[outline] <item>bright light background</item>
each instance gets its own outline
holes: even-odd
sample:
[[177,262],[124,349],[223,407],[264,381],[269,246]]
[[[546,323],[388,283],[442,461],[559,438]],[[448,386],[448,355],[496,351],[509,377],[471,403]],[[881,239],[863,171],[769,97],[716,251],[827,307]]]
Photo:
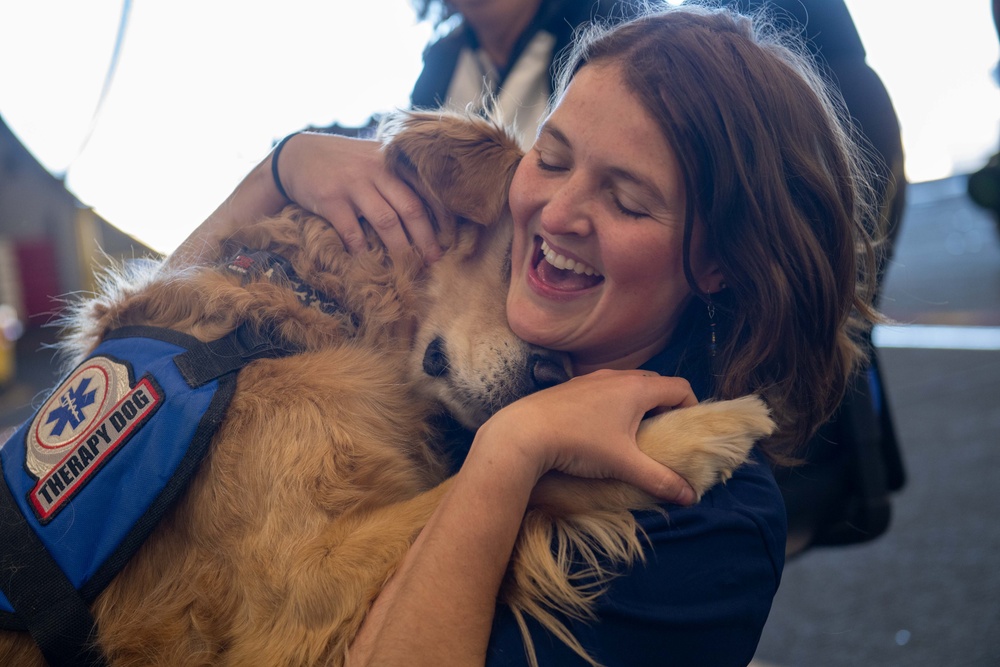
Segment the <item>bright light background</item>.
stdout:
[[[133,1],[115,76],[92,125],[114,49],[123,0],[0,0],[0,116],[47,169],[65,178],[67,188],[106,219],[159,251],[170,251],[223,200],[248,170],[267,154],[274,140],[306,125],[360,124],[373,112],[405,106],[421,65],[420,54],[431,33],[430,25],[418,24],[408,0],[284,0],[279,3],[253,3],[236,0]],[[927,0],[847,0],[873,65],[886,83],[901,118],[909,179],[922,182],[974,170],[1000,145],[1000,94],[993,74],[999,51],[988,0],[952,0],[945,5]]]

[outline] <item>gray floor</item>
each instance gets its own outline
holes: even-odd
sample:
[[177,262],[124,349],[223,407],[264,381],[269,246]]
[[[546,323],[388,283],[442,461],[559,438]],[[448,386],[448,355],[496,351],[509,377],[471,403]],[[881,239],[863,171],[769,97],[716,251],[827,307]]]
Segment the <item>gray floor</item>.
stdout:
[[[995,477],[1000,469],[1000,351],[979,351],[882,348],[881,357],[909,477],[907,486],[895,497],[893,522],[888,533],[870,544],[810,551],[788,565],[756,658],[764,665],[781,667],[888,666],[1000,666],[1000,487]],[[885,289],[884,310],[900,323],[1000,326],[1000,234],[994,222],[965,199],[962,178],[914,186]]]
[[[1000,482],[995,481],[1000,463],[1000,351],[973,351],[883,348],[882,360],[909,476],[908,486],[895,498],[893,524],[886,535],[866,545],[815,550],[789,563],[758,653],[759,663],[777,667],[872,666],[1000,666]],[[914,185],[885,290],[883,310],[900,323],[1000,326],[1000,234],[993,221],[964,198],[964,178]],[[19,342],[18,381],[0,392],[0,433],[28,416],[31,399],[52,383],[55,370],[48,355],[38,348],[53,332],[37,330]]]

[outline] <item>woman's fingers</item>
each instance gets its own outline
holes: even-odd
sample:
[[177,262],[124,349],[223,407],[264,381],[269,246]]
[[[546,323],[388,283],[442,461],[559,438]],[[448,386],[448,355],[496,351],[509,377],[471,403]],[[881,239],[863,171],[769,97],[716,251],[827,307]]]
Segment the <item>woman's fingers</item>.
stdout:
[[682,377],[662,376],[650,371],[640,371],[643,378],[639,390],[649,406],[649,410],[658,409],[667,409],[689,407],[699,403],[688,381]]
[[[430,216],[422,199],[405,183],[390,174],[387,179],[378,183],[379,192],[386,202],[390,204],[396,215],[397,230],[406,230],[404,236],[417,250],[427,263],[432,263],[441,257],[441,251]],[[372,223],[392,254],[393,248],[386,237],[382,235],[379,224]],[[393,244],[398,243],[399,237],[390,229],[390,234],[394,236]],[[391,219],[387,224],[392,225]]]
[[282,185],[292,200],[328,220],[341,237],[349,251],[358,252],[369,247],[362,225],[369,224],[393,257],[402,257],[416,250],[430,263],[441,256],[433,226],[423,201],[411,188],[387,167],[378,142],[322,134],[302,133],[293,137],[285,146],[280,159],[280,177]]
[[695,502],[696,495],[692,486],[680,475],[641,452],[637,452],[626,473],[622,475],[623,480],[663,501],[681,505],[689,505]]
[[368,246],[359,218],[353,207],[344,200],[336,200],[326,206],[315,212],[326,219],[337,232],[348,251],[353,253],[365,250]]
[[[688,381],[682,377],[662,376],[653,371],[643,370],[619,371],[599,370],[589,374],[595,382],[628,382],[627,386],[623,385],[621,390],[625,391],[644,407],[644,413],[657,408],[666,409],[688,407],[699,403]],[[587,376],[580,376],[570,382],[589,381]]]
[[440,258],[441,254],[431,222],[421,202],[417,199],[417,213],[414,206],[403,203],[397,208],[373,189],[370,193],[333,198],[323,205],[318,205],[316,213],[330,222],[349,251],[353,253],[367,249],[369,244],[362,225],[370,225],[390,254],[397,258],[406,256],[416,250],[428,264]]

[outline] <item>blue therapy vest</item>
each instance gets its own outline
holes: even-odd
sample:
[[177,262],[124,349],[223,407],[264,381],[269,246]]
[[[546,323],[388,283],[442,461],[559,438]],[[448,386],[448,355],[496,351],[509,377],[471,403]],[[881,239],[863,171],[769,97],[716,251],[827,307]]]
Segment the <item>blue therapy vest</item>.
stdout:
[[50,664],[101,664],[103,657],[88,647],[95,626],[88,607],[136,551],[189,482],[209,446],[235,390],[236,371],[254,358],[282,355],[266,336],[241,328],[221,340],[203,344],[192,337],[172,331],[147,327],[127,327],[114,331],[55,390],[40,409],[0,449],[3,482],[0,486],[0,523],[4,537],[0,552],[0,629],[30,631]]

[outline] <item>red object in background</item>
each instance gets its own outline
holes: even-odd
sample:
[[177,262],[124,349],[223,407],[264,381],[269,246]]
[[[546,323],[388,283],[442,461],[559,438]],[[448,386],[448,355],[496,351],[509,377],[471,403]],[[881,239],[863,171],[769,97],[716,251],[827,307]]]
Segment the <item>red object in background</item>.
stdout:
[[61,303],[54,298],[63,293],[59,288],[59,276],[54,245],[50,239],[42,237],[19,239],[14,240],[15,255],[18,262],[24,309],[28,326],[39,326],[50,321],[61,310]]

